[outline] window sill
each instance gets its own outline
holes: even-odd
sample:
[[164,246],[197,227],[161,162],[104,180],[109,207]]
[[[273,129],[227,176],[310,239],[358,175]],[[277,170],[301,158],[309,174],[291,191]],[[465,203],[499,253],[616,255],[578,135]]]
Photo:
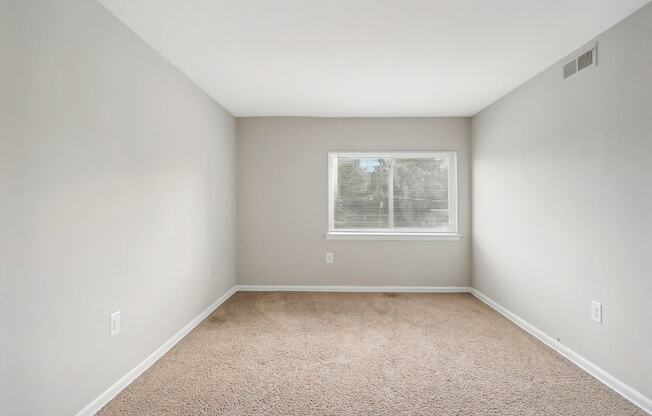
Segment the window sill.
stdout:
[[354,232],[330,232],[326,234],[326,240],[405,240],[428,241],[457,241],[461,239],[462,235],[451,233],[376,233]]

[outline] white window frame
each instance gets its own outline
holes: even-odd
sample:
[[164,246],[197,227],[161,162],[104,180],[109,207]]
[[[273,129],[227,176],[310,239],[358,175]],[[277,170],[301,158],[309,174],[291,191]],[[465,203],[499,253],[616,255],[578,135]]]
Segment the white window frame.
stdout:
[[[328,156],[328,231],[326,235],[327,239],[337,240],[341,239],[354,240],[428,240],[451,241],[458,240],[462,237],[458,234],[458,200],[457,189],[458,185],[457,166],[457,151],[329,151]],[[448,191],[449,198],[448,203],[450,231],[445,232],[438,232],[429,230],[404,228],[396,229],[335,229],[334,212],[334,195],[337,185],[337,170],[336,161],[338,156],[353,157],[388,158],[440,158],[444,157],[450,159]],[[394,220],[391,211],[394,205],[390,205],[390,219]],[[390,198],[393,191],[393,186],[389,186]],[[390,177],[389,181],[394,182]]]

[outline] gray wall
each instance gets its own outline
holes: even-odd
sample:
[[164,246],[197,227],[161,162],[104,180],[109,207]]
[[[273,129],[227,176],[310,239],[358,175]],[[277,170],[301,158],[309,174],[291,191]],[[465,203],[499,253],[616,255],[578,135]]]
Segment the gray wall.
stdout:
[[[652,286],[652,5],[648,5],[599,37],[599,66],[565,81],[561,80],[562,60],[472,119],[473,286],[572,349],[647,396],[652,398],[652,311],[650,299]],[[589,320],[589,304],[592,299],[603,303],[603,326]]]
[[[420,118],[386,119],[255,118],[239,118],[237,122],[237,144],[238,242],[237,257],[238,283],[268,285],[356,285],[445,286],[468,286],[470,277],[469,214],[469,120],[461,118],[436,119]],[[328,150],[458,150],[459,232],[465,236],[462,240],[450,242],[432,241],[326,241],[325,234],[328,228],[327,155]],[[335,262],[327,265],[324,258],[327,251],[334,252]]]
[[[4,415],[74,415],[167,340],[235,284],[235,119],[157,54],[97,2],[84,0],[21,1],[0,2],[0,412]],[[109,314],[119,309],[122,314],[122,334],[109,338]]]

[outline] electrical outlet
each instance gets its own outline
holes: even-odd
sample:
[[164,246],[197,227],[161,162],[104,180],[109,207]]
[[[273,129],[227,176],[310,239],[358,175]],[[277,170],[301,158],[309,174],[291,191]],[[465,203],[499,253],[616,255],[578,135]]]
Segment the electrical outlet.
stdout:
[[120,331],[121,327],[120,316],[120,311],[117,311],[110,315],[110,335],[111,337],[117,335]]
[[590,313],[591,315],[591,320],[592,320],[600,324],[602,324],[602,305],[599,303],[595,301],[591,301],[591,309]]
[[326,255],[326,263],[334,263],[334,256],[332,252],[327,252]]

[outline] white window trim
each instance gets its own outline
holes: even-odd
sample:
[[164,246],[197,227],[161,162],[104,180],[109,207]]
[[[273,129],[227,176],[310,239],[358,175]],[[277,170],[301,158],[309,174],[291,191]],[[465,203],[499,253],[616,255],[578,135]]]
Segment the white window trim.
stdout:
[[[377,152],[367,151],[329,151],[328,156],[328,231],[325,237],[330,240],[419,240],[442,241],[453,241],[460,240],[462,236],[458,234],[458,198],[457,151],[381,151]],[[337,184],[336,156],[367,157],[385,157],[390,158],[394,157],[419,158],[445,157],[450,158],[448,191],[449,197],[449,220],[451,224],[451,231],[441,232],[433,232],[421,229],[402,229],[398,230],[376,229],[363,230],[357,229],[334,229],[334,202],[333,197]]]
[[390,233],[377,233],[355,232],[330,232],[326,234],[326,239],[331,240],[403,240],[410,241],[414,240],[423,241],[457,241],[461,239],[463,235],[448,233],[400,233],[396,232]]

